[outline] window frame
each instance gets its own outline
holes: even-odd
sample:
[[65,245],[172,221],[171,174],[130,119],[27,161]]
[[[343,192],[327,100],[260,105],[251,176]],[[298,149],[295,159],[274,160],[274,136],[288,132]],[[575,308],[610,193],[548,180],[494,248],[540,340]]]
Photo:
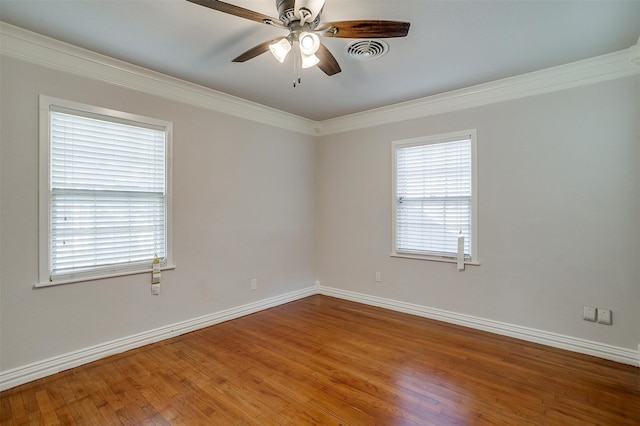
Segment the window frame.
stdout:
[[39,247],[39,276],[35,287],[44,287],[145,273],[153,271],[152,262],[147,267],[142,265],[138,268],[124,269],[111,272],[96,270],[94,274],[89,271],[84,272],[75,277],[51,280],[50,261],[50,236],[51,232],[50,221],[51,201],[50,180],[51,164],[50,159],[51,147],[50,142],[51,136],[50,123],[52,110],[71,113],[76,112],[81,116],[132,125],[138,124],[140,127],[165,128],[165,208],[166,246],[166,261],[160,269],[164,270],[175,269],[173,262],[173,245],[172,220],[173,216],[172,197],[172,122],[124,112],[56,98],[40,94],[39,101],[39,225],[38,229]]
[[398,179],[397,172],[397,153],[399,148],[451,142],[469,138],[471,149],[471,241],[471,250],[470,257],[465,256],[464,265],[479,265],[478,242],[478,206],[477,161],[477,134],[476,129],[465,130],[393,141],[391,145],[391,151],[392,183],[391,187],[392,245],[390,256],[394,257],[453,263],[457,262],[457,255],[427,254],[422,252],[406,251],[398,251],[397,228],[397,183]]

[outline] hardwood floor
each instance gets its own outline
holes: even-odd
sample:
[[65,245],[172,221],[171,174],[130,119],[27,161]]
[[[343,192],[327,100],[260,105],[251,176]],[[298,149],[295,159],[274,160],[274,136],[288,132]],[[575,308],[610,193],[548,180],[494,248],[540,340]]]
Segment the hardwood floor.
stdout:
[[487,425],[640,425],[640,369],[634,367],[413,316],[323,296],[314,296],[98,361],[11,389],[0,394],[0,425],[47,424],[113,425],[117,424],[234,425]]

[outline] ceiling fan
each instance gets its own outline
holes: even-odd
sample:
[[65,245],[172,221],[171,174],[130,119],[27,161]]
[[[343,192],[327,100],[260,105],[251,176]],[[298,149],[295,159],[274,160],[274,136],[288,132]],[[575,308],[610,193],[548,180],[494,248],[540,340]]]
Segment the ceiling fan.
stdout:
[[187,1],[219,11],[289,31],[288,35],[261,43],[236,57],[232,62],[244,62],[268,51],[272,53],[276,59],[282,63],[289,52],[293,50],[294,72],[294,87],[301,83],[301,69],[316,66],[329,76],[339,73],[341,69],[337,61],[330,51],[322,43],[319,37],[352,38],[357,39],[403,37],[408,34],[410,23],[384,20],[355,20],[321,23],[321,14],[326,0],[275,0],[279,18],[273,18],[251,10],[217,0],[187,0]]

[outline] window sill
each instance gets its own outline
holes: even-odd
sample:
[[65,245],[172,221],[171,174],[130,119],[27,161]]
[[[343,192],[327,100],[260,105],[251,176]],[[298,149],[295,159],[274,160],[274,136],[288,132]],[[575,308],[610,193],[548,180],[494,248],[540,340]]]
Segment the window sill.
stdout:
[[[81,277],[73,279],[63,280],[51,282],[47,281],[38,283],[34,285],[34,288],[41,288],[76,283],[81,282],[85,282],[118,277],[131,275],[135,275],[147,273],[152,273],[152,268],[148,268],[148,269],[132,271],[123,271],[118,273],[108,274],[98,276],[90,277]],[[176,266],[172,264],[173,265],[168,265],[161,268],[161,271],[172,270],[176,269]]]
[[[411,259],[418,260],[428,261],[432,261],[457,264],[457,260],[453,257],[439,256],[433,256],[423,255],[404,253],[390,253],[391,257]],[[480,262],[473,260],[463,262],[465,265],[480,266]]]

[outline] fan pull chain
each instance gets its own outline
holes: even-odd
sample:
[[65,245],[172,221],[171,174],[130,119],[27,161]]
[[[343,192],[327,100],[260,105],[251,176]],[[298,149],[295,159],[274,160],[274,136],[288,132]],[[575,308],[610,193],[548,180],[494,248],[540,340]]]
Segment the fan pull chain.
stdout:
[[297,87],[297,85],[301,84],[301,78],[302,66],[301,62],[302,60],[299,46],[297,40],[293,44],[293,51],[294,71],[294,75],[293,88]]

